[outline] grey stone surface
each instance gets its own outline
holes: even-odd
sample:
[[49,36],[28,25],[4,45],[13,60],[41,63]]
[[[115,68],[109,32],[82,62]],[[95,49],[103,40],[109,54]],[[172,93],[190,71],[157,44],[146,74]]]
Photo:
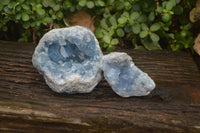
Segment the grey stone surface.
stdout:
[[57,29],[54,29],[45,34],[40,41],[34,52],[32,59],[33,66],[38,69],[39,73],[42,74],[46,82],[51,89],[59,93],[63,92],[72,93],[87,93],[92,91],[97,84],[98,84],[102,77],[101,71],[102,59],[103,55],[100,49],[99,44],[93,33],[87,28],[79,26],[75,26],[73,27]]
[[121,52],[113,52],[109,54],[108,54],[103,57],[103,64],[102,68],[104,73],[105,80],[106,79],[111,86],[113,90],[114,91],[119,95],[123,97],[138,96],[143,96],[147,95],[155,88],[155,84],[153,80],[147,74],[143,72],[136,66],[134,64],[132,61],[132,58],[125,53]]

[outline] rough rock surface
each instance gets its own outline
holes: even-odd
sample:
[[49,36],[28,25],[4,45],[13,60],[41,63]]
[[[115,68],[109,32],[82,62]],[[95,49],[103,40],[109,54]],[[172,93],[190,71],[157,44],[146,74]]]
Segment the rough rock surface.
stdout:
[[114,52],[109,54],[108,54],[103,57],[103,64],[102,68],[104,73],[105,80],[106,79],[111,86],[113,90],[114,91],[119,95],[123,97],[138,96],[143,96],[147,95],[155,88],[155,84],[153,80],[147,74],[143,72],[137,67],[136,67],[132,61],[132,58],[125,53],[121,52]]
[[43,75],[46,82],[51,89],[59,93],[63,92],[72,93],[86,93],[91,92],[101,79],[102,78],[101,69],[102,59],[103,55],[100,49],[99,44],[93,33],[87,28],[79,26],[75,26],[73,27],[57,29],[54,29],[50,31],[43,36],[35,50],[33,55],[32,62],[35,68],[37,68],[39,72]]

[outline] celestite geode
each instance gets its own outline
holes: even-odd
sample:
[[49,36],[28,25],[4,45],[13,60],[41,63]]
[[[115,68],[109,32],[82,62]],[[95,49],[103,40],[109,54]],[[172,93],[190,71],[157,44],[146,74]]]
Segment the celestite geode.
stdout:
[[45,34],[40,41],[34,52],[32,60],[33,66],[38,69],[39,73],[43,75],[46,82],[51,89],[59,93],[63,92],[72,93],[87,93],[92,91],[97,84],[98,84],[102,77],[101,71],[102,59],[103,55],[100,49],[99,44],[93,33],[88,29],[84,27],[78,26],[58,29],[54,29]]
[[153,80],[147,74],[143,72],[137,67],[135,65],[132,61],[132,58],[125,53],[121,52],[113,52],[109,54],[108,54],[103,57],[103,61],[102,70],[103,70],[105,79],[106,79],[112,88],[114,92],[123,97],[138,96],[143,96],[147,95],[155,88],[155,84]]

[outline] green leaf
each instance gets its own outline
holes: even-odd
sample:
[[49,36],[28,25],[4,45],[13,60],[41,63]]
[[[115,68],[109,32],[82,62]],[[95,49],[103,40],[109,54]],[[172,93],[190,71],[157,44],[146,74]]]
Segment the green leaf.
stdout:
[[144,38],[148,35],[148,31],[141,31],[139,35],[141,37],[139,38]]
[[7,4],[11,1],[9,0],[1,0],[1,2],[0,3],[4,5],[9,5]]
[[111,36],[113,36],[115,32],[115,30],[112,26],[109,30],[108,34]]
[[135,20],[139,18],[140,14],[138,12],[134,12],[130,15],[130,19]]
[[179,4],[181,1],[182,0],[176,0],[176,4]]
[[102,44],[103,48],[107,48],[108,47],[108,43],[103,42]]
[[148,17],[149,22],[150,21],[154,21],[155,17],[155,16],[154,12],[151,12]]
[[29,19],[28,13],[27,15],[24,11],[21,15],[22,17],[23,22],[24,21],[28,21]]
[[116,39],[112,39],[111,41],[111,45],[115,45],[119,43],[119,40],[115,38]]
[[26,0],[17,0],[17,2],[22,3]]
[[140,17],[138,18],[138,22],[142,23],[146,22],[147,18],[145,14],[144,14],[140,15]]
[[43,0],[42,3],[42,4],[44,7],[48,7],[48,0]]
[[0,4],[0,10],[1,12],[4,6],[1,2]]
[[173,52],[174,51],[180,50],[180,48],[181,44],[175,44],[177,45],[171,44],[170,46]]
[[129,12],[126,11],[122,13],[124,14],[121,15],[121,17],[129,17]]
[[65,1],[64,7],[67,8],[71,7],[72,5],[71,1],[67,1],[69,0]]
[[147,50],[155,50],[162,49],[159,44],[158,42],[154,42],[148,37],[145,38],[141,40],[141,41],[144,46]]
[[111,39],[111,37],[107,35],[106,34],[103,38],[103,41],[107,43],[110,43]]
[[175,39],[175,35],[173,33],[169,33],[168,36],[173,39]]
[[113,3],[114,3],[115,0],[107,0],[107,4],[110,5]]
[[45,14],[45,10],[41,8],[37,8],[36,11],[39,15],[44,15]]
[[122,17],[118,18],[118,23],[121,24],[125,24],[127,22],[127,18],[125,17]]
[[188,31],[183,30],[180,32],[180,36],[184,38],[185,37],[186,37],[188,33],[186,32]]
[[16,11],[20,12],[21,10],[21,6],[16,6]]
[[51,8],[53,8],[57,5],[56,4],[54,0],[47,0],[48,4]]
[[117,23],[115,16],[111,16],[109,19],[109,22],[112,23],[110,24],[114,26],[118,24]]
[[170,1],[173,5],[173,7],[176,6],[176,0],[169,0],[169,3]]
[[116,10],[123,10],[124,8],[124,2],[119,0],[115,0],[115,2],[110,5],[113,5]]
[[165,22],[167,22],[172,18],[171,14],[166,13],[162,16],[162,20]]
[[21,14],[19,12],[15,17],[16,20],[20,20],[21,18]]
[[[38,27],[41,25],[40,21],[37,21],[36,23],[36,27],[37,25]],[[54,26],[55,26],[55,25],[54,24]]]
[[108,18],[110,15],[110,13],[108,12],[104,12],[103,15],[104,18]]
[[141,0],[141,7],[144,9],[149,7],[147,6],[149,6],[147,1],[145,0]]
[[154,23],[152,26],[151,24],[150,31],[154,32],[159,30],[161,27],[160,23]]
[[[8,4],[8,8],[12,9],[16,4],[16,2],[11,2]],[[1,5],[3,6],[2,3]]]
[[157,42],[161,39],[160,38],[157,34],[153,33],[150,35],[150,39],[151,38],[153,42]]
[[86,4],[87,0],[80,0],[78,4],[82,7],[84,7]]
[[124,31],[127,33],[131,32],[131,27],[126,25],[124,28]]
[[50,16],[51,15],[55,14],[54,13],[54,12],[51,8],[49,11]]
[[55,5],[53,8],[54,11],[56,11],[60,10],[60,5]]
[[55,16],[54,14],[50,17],[55,20],[57,18],[56,15]]
[[11,15],[12,13],[12,9],[11,9],[6,6],[4,8],[4,12]]
[[173,2],[168,1],[166,4],[166,8],[167,10],[171,10],[172,9],[174,5]]
[[52,24],[52,19],[49,17],[45,17],[44,19],[44,23],[50,24],[51,22]]
[[109,45],[106,50],[109,51],[113,51],[114,49],[115,48],[111,45]]
[[141,32],[139,31],[141,31],[139,26],[136,24],[132,26],[132,29],[133,33],[137,34]]
[[165,9],[166,7],[166,5],[168,1],[166,1],[168,0],[164,1],[161,3],[163,10],[167,10]]
[[145,31],[149,30],[148,26],[144,23],[142,23],[141,26],[142,30],[147,30]]
[[30,7],[26,4],[22,4],[22,6],[21,4],[22,8],[26,10],[30,10]]
[[87,7],[91,9],[92,8],[94,7],[94,2],[92,1],[88,1],[87,3]]
[[122,28],[118,28],[117,30],[117,34],[119,37],[123,37],[125,34]]
[[107,28],[108,26],[106,22],[106,19],[105,18],[101,20],[100,23],[101,27],[103,28]]
[[166,31],[169,31],[169,27],[165,26],[162,28]]
[[98,0],[98,5],[104,7],[102,6],[106,6],[105,5],[104,1],[100,0]]
[[124,4],[124,5],[127,11],[128,10],[132,8],[132,6],[127,0]]
[[187,24],[182,27],[182,29],[187,30],[191,29],[193,25],[190,23]]
[[158,13],[162,13],[163,9],[161,6],[158,6],[157,9]]
[[60,10],[57,14],[57,15],[59,18],[63,18],[63,14]]
[[37,8],[42,8],[42,5],[41,4],[37,4],[36,7]]
[[141,7],[140,8],[140,4],[141,3],[137,2],[133,5],[133,10],[138,11],[140,11]]
[[96,28],[95,30],[95,34],[97,38],[102,38],[103,37],[103,33],[101,29],[100,28]]

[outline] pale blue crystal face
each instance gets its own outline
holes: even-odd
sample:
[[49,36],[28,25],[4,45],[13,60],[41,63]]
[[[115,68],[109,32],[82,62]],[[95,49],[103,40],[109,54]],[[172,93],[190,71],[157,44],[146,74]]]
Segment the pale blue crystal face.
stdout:
[[145,73],[141,71],[138,67],[136,67],[132,61],[131,57],[126,54],[127,53],[113,52],[103,57],[103,67],[102,67],[104,74],[105,79],[106,79],[111,86],[114,91],[119,95],[123,97],[138,96],[143,96],[147,95],[155,88],[155,84],[153,80]]
[[54,62],[58,64],[60,64],[60,62],[70,62],[70,60],[72,60],[77,63],[81,63],[85,60],[89,60],[93,58],[89,58],[91,57],[85,54],[85,53],[80,51],[78,47],[74,44],[71,43],[67,41],[65,45],[63,46],[57,45],[59,44],[58,40],[57,42],[53,42],[50,46],[49,44],[48,50],[48,54],[50,59]]
[[50,32],[46,33],[40,41],[38,45],[35,50],[32,61],[35,68],[36,67],[41,74],[43,74],[46,82],[53,90],[57,92],[77,93],[86,93],[92,91],[93,89],[98,83],[101,79],[101,68],[100,70],[103,55],[101,51],[97,40],[93,34],[90,30],[84,27],[78,26],[74,26],[74,27],[58,29],[51,30]]

